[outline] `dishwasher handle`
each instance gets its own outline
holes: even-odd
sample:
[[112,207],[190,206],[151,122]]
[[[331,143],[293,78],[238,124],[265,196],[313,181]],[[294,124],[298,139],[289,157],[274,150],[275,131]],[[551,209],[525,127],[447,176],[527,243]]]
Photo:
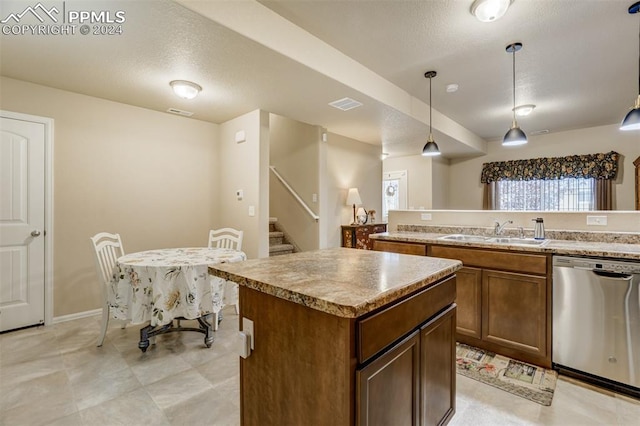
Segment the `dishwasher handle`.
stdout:
[[591,269],[592,272],[596,275],[607,278],[617,280],[627,281],[631,279],[632,279],[633,275],[631,274],[622,273],[602,270]]

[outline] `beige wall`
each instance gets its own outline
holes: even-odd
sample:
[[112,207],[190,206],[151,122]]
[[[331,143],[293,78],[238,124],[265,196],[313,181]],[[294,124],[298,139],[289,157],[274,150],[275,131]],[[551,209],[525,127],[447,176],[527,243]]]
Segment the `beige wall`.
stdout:
[[529,137],[529,144],[519,147],[503,147],[498,141],[489,143],[488,154],[479,158],[452,160],[449,172],[449,204],[446,208],[455,209],[482,209],[482,186],[480,179],[482,164],[486,162],[548,157],[616,151],[622,155],[618,177],[615,187],[616,198],[614,202],[616,210],[634,210],[634,186],[635,186],[633,161],[640,156],[640,137],[637,132],[624,132],[619,130],[618,125],[609,125]]
[[[318,126],[307,124],[270,113],[270,149],[269,153],[270,163],[313,212],[318,216],[319,210],[319,201],[313,200],[313,194],[319,200],[320,186],[320,145],[322,129]],[[276,177],[270,172],[270,215],[277,218],[280,226],[290,235],[296,245],[303,251],[319,249],[319,224],[302,206]]]
[[357,186],[364,206],[367,210],[373,209],[377,211],[376,220],[381,221],[382,205],[382,172],[381,147],[364,143],[329,132],[327,136],[327,142],[323,144],[326,160],[325,178],[326,186],[326,194],[322,199],[321,221],[326,220],[326,247],[336,247],[341,245],[340,226],[352,223],[353,213],[352,207],[346,205],[346,199],[348,188]]
[[443,182],[443,177],[447,177],[449,173],[443,171],[443,167],[439,167],[442,163],[434,164],[437,160],[419,155],[386,158],[383,162],[383,173],[407,170],[407,208],[412,209],[420,209],[443,208],[446,206],[434,206],[434,195],[436,196],[438,203],[442,203],[445,197],[444,193],[438,190],[433,190],[433,182],[434,173],[437,171],[438,184],[442,187],[446,187],[446,182]]
[[54,118],[54,271],[54,317],[95,309],[101,307],[102,291],[98,284],[89,237],[101,231],[120,232],[126,252],[168,247],[201,246],[206,244],[208,231],[215,219],[212,201],[217,198],[217,185],[214,167],[217,125],[130,106],[2,77],[0,81],[1,92],[0,109],[46,117]]
[[[269,114],[263,111],[256,110],[219,125],[220,132],[217,156],[218,160],[216,170],[219,186],[215,200],[217,217],[215,221],[215,227],[231,227],[244,230],[243,250],[249,258],[268,257],[268,251],[269,184],[268,177],[269,127]],[[244,130],[246,141],[239,143],[235,141],[236,133]],[[243,200],[238,200],[236,196],[236,190],[243,190]],[[253,205],[255,216],[249,216],[249,210]]]
[[[464,226],[492,227],[495,219],[501,222],[512,220],[514,224],[509,224],[507,228],[515,228],[521,226],[530,233],[533,229],[533,218],[540,217],[544,218],[545,230],[575,230],[599,232],[640,232],[640,212],[624,211],[576,212],[519,212],[497,211],[469,211],[439,210],[411,211],[405,210],[403,211],[391,211],[389,217],[389,230],[397,230],[398,224],[427,225],[425,226],[437,225]],[[606,216],[607,220],[607,226],[600,226],[586,225],[586,218],[591,215]],[[431,220],[421,220],[422,213],[431,213]]]

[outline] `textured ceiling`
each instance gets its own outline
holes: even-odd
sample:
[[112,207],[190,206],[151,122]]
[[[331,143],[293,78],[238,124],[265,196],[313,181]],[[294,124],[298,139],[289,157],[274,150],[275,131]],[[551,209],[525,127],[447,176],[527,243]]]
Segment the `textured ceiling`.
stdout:
[[[308,1],[261,1],[262,4],[393,84],[399,93],[428,103],[427,81],[423,72],[434,69],[439,73],[433,81],[433,108],[484,140],[500,139],[511,123],[511,56],[503,51],[508,42],[521,41],[525,47],[516,56],[517,104],[533,103],[538,106],[532,115],[518,120],[528,134],[544,129],[555,131],[618,123],[637,96],[639,16],[627,14],[630,0],[515,0],[505,17],[494,23],[480,23],[468,12],[472,0],[386,0],[335,1],[314,0]],[[258,108],[324,127],[333,132],[376,145],[395,156],[418,153],[425,141],[428,121],[381,101],[375,93],[359,90],[269,47],[259,39],[250,39],[229,28],[225,22],[216,22],[171,1],[81,1],[67,0],[64,6],[97,10],[125,10],[127,19],[121,36],[26,36],[0,35],[0,75],[160,111],[173,107],[194,112],[194,119],[220,123]],[[434,133],[443,153],[450,157],[482,154],[482,150],[445,131]],[[195,100],[180,100],[170,92],[169,80],[185,79],[197,82],[205,89]],[[344,113],[327,106],[328,102],[347,96],[362,101],[365,106]],[[31,2],[1,0],[0,19],[24,9]],[[450,95],[444,91],[447,83],[458,83],[460,90]],[[293,45],[297,40],[282,40],[282,44]],[[41,1],[46,6],[62,2]]]

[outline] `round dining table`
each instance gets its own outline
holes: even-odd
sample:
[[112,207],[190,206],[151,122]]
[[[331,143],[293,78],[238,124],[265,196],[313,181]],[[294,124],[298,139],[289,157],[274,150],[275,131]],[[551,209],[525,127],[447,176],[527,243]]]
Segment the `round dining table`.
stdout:
[[[208,265],[220,263],[237,262],[246,260],[246,253],[237,250],[220,248],[169,248],[127,254],[117,259],[111,281],[109,299],[114,317],[121,320],[131,321],[134,325],[149,322],[147,326],[141,329],[139,347],[144,353],[149,345],[149,338],[171,331],[198,331],[205,334],[205,344],[209,348],[213,341],[213,333],[214,325],[212,317],[216,318],[225,304],[225,293],[226,281],[208,274]],[[183,318],[199,320],[200,328],[181,327],[180,322]],[[174,320],[178,320],[178,327],[174,326]]]

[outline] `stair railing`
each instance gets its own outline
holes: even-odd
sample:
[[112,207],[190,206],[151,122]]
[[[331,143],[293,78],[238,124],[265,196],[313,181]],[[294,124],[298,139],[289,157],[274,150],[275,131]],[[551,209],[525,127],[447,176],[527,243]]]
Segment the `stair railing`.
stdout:
[[276,170],[274,166],[270,166],[269,168],[283,185],[316,222],[320,217],[314,213],[304,201]]

